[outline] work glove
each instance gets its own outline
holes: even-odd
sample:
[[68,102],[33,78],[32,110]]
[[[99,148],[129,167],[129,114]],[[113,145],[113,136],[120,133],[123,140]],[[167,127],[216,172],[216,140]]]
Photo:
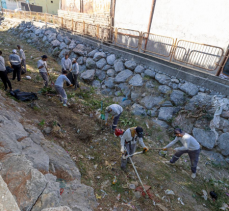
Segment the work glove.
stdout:
[[114,116],[112,116],[112,121],[114,118]]
[[164,146],[163,151],[167,151],[167,147],[166,149]]
[[73,84],[70,84],[69,87],[73,87]]
[[144,150],[142,151],[146,152],[150,149],[147,147],[146,147],[142,149]]
[[47,73],[49,77],[49,75],[51,74]]
[[123,155],[125,151],[124,146],[121,146],[121,152]]
[[108,124],[109,123],[105,122],[105,126],[108,126]]

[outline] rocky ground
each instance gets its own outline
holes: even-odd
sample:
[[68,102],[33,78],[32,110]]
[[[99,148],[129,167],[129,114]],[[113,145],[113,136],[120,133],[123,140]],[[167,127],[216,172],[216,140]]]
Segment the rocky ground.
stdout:
[[[28,73],[33,79],[28,81],[23,77],[22,82],[13,82],[13,88],[38,93],[39,99],[36,104],[17,102],[6,93],[1,93],[1,100],[3,124],[0,128],[4,135],[4,139],[0,139],[2,144],[2,163],[4,167],[0,172],[21,209],[38,210],[51,206],[68,206],[73,210],[89,210],[96,206],[93,189],[99,205],[94,210],[209,210],[218,210],[224,203],[228,203],[228,170],[227,165],[228,147],[228,135],[227,126],[229,114],[226,106],[220,117],[220,125],[216,130],[220,137],[217,140],[209,125],[215,111],[212,105],[215,93],[157,72],[151,68],[138,65],[133,61],[127,61],[112,54],[106,53],[99,49],[94,49],[58,34],[54,35],[52,29],[48,30],[28,27],[24,25],[9,33],[1,30],[1,46],[6,62],[10,51],[20,42],[14,37],[19,37],[27,56]],[[145,143],[152,148],[160,148],[172,139],[170,131],[174,126],[180,126],[186,131],[196,136],[204,148],[201,155],[197,180],[191,180],[189,160],[187,156],[182,157],[177,166],[171,167],[166,165],[164,161],[169,159],[172,152],[164,158],[158,155],[158,151],[151,150],[147,155],[141,155],[134,158],[144,184],[152,186],[153,200],[143,198],[139,193],[131,189],[139,185],[131,165],[127,174],[120,170],[120,145],[119,140],[109,133],[109,129],[96,117],[96,110],[100,108],[102,100],[105,105],[115,102],[120,103],[125,109],[119,125],[123,128],[139,124],[143,126],[146,132]],[[53,81],[59,72],[58,58],[72,49],[71,57],[77,56],[82,73],[81,77],[84,82],[92,83],[94,88],[81,82],[81,90],[66,89],[72,106],[64,109],[55,95],[47,94],[47,90],[42,89],[42,82],[36,67],[36,63],[40,56],[48,52],[49,56],[48,64],[51,68]],[[208,194],[214,189],[218,195],[218,200],[214,202]],[[112,186],[112,181],[116,175],[118,182]],[[203,199],[203,189],[207,194],[207,200]],[[217,99],[226,99],[225,97],[218,94]],[[172,190],[174,194],[168,196],[168,189]],[[125,96],[128,100],[122,101]],[[84,185],[80,184],[80,174],[81,180]],[[52,42],[52,47],[47,47]]]

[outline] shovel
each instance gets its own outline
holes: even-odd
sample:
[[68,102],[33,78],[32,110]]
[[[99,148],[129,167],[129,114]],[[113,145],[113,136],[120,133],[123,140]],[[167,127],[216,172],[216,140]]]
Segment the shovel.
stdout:
[[141,179],[133,162],[131,157],[135,155],[141,154],[145,153],[146,150],[140,151],[142,152],[137,152],[131,155],[128,155],[128,153],[126,149],[125,148],[127,155],[128,156],[122,155],[126,157],[123,158],[128,159],[129,158],[136,174],[142,187],[146,197],[148,196],[148,194],[146,190],[144,185],[143,184]]

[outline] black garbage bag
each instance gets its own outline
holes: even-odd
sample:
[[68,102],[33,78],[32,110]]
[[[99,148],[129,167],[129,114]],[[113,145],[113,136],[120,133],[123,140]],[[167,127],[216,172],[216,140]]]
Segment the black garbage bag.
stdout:
[[26,101],[37,100],[38,98],[36,93],[30,92],[22,92],[18,89],[16,90],[14,90],[9,93],[17,99],[21,101]]
[[[70,72],[69,72],[66,77],[69,79],[72,85],[75,85],[75,81],[72,73]],[[66,82],[66,85],[69,86],[70,84]]]
[[14,69],[9,66],[6,66],[6,70],[7,74],[12,73]]

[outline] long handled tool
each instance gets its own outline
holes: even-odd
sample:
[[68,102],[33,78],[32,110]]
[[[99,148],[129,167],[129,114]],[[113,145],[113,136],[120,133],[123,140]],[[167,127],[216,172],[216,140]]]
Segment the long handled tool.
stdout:
[[54,86],[54,84],[52,80],[48,70],[45,64],[44,65],[49,77],[49,79],[51,82],[51,86]]
[[146,150],[140,151],[142,152],[137,152],[131,155],[128,155],[128,153],[126,149],[125,148],[127,155],[127,156],[124,155],[126,160],[127,159],[129,158],[136,174],[139,180],[144,192],[147,197],[148,195],[148,193],[147,193],[145,188],[140,177],[134,164],[131,157],[135,155],[141,154],[146,152]]

